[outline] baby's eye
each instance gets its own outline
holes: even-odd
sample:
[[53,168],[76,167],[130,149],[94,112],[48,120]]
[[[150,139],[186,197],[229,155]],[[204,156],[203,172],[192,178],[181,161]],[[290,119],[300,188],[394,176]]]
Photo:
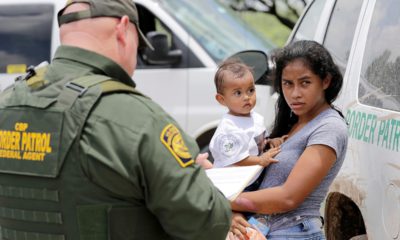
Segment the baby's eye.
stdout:
[[234,94],[234,96],[241,96],[241,91],[235,91]]
[[255,92],[255,88],[252,88],[248,90],[248,94],[251,95],[253,95]]

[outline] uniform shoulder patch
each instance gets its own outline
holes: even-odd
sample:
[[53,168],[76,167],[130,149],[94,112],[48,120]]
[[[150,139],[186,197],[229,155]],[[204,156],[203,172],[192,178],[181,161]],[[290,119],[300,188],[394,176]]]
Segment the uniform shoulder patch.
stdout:
[[175,125],[171,124],[170,124],[165,127],[161,133],[160,139],[161,141],[167,148],[175,158],[179,164],[183,167],[186,167],[194,163],[194,161],[185,143],[179,130]]

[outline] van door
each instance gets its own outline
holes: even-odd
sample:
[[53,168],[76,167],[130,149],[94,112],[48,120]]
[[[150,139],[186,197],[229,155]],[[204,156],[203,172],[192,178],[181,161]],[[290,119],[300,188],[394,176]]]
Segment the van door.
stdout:
[[[182,37],[177,36],[178,29],[174,28],[176,25],[171,17],[162,12],[158,5],[150,1],[145,5],[145,1],[142,3],[136,3],[139,12],[140,26],[142,31],[148,36],[154,32],[164,34],[166,37],[168,52],[179,51],[179,56],[176,61],[166,62],[149,62],[146,58],[146,51],[150,49],[139,50],[137,70],[136,70],[133,78],[137,85],[138,89],[150,97],[159,104],[170,114],[175,118],[185,130],[187,126],[187,120],[188,68],[193,67],[202,67],[202,63],[197,58],[195,54],[188,47],[189,36],[185,32],[181,32]],[[160,49],[155,49],[156,53]]]
[[[349,124],[349,147],[355,156],[344,166],[346,167],[341,175],[342,180],[346,173],[353,178],[359,189],[363,190],[360,206],[369,239],[397,239],[400,235],[400,177],[400,54],[400,16],[397,11],[400,7],[400,2],[396,0],[378,0],[369,2],[365,16],[352,61],[350,72],[348,77],[349,85],[346,95],[346,118]],[[353,192],[352,198],[357,199],[357,195]]]

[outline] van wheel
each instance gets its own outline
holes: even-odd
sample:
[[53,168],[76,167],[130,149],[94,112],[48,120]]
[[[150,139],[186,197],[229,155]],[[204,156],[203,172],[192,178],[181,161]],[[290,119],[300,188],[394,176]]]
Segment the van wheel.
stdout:
[[348,240],[368,240],[368,238],[366,234],[362,234],[364,235],[358,235],[351,238]]
[[368,238],[355,238],[357,237],[366,236],[366,231],[362,215],[356,204],[352,200],[346,196],[335,192],[333,192],[328,195],[325,207],[325,221],[326,219],[325,230],[326,238],[330,240],[366,239]]

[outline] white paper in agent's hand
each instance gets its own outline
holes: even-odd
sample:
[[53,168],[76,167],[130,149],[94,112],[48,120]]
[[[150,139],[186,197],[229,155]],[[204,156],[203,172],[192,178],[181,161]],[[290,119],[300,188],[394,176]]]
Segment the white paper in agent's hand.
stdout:
[[233,201],[244,189],[254,178],[256,176],[262,171],[263,167],[259,165],[255,165],[253,166],[239,166],[231,167],[217,168],[207,169],[206,173],[216,187],[223,193],[225,197],[231,201]]

